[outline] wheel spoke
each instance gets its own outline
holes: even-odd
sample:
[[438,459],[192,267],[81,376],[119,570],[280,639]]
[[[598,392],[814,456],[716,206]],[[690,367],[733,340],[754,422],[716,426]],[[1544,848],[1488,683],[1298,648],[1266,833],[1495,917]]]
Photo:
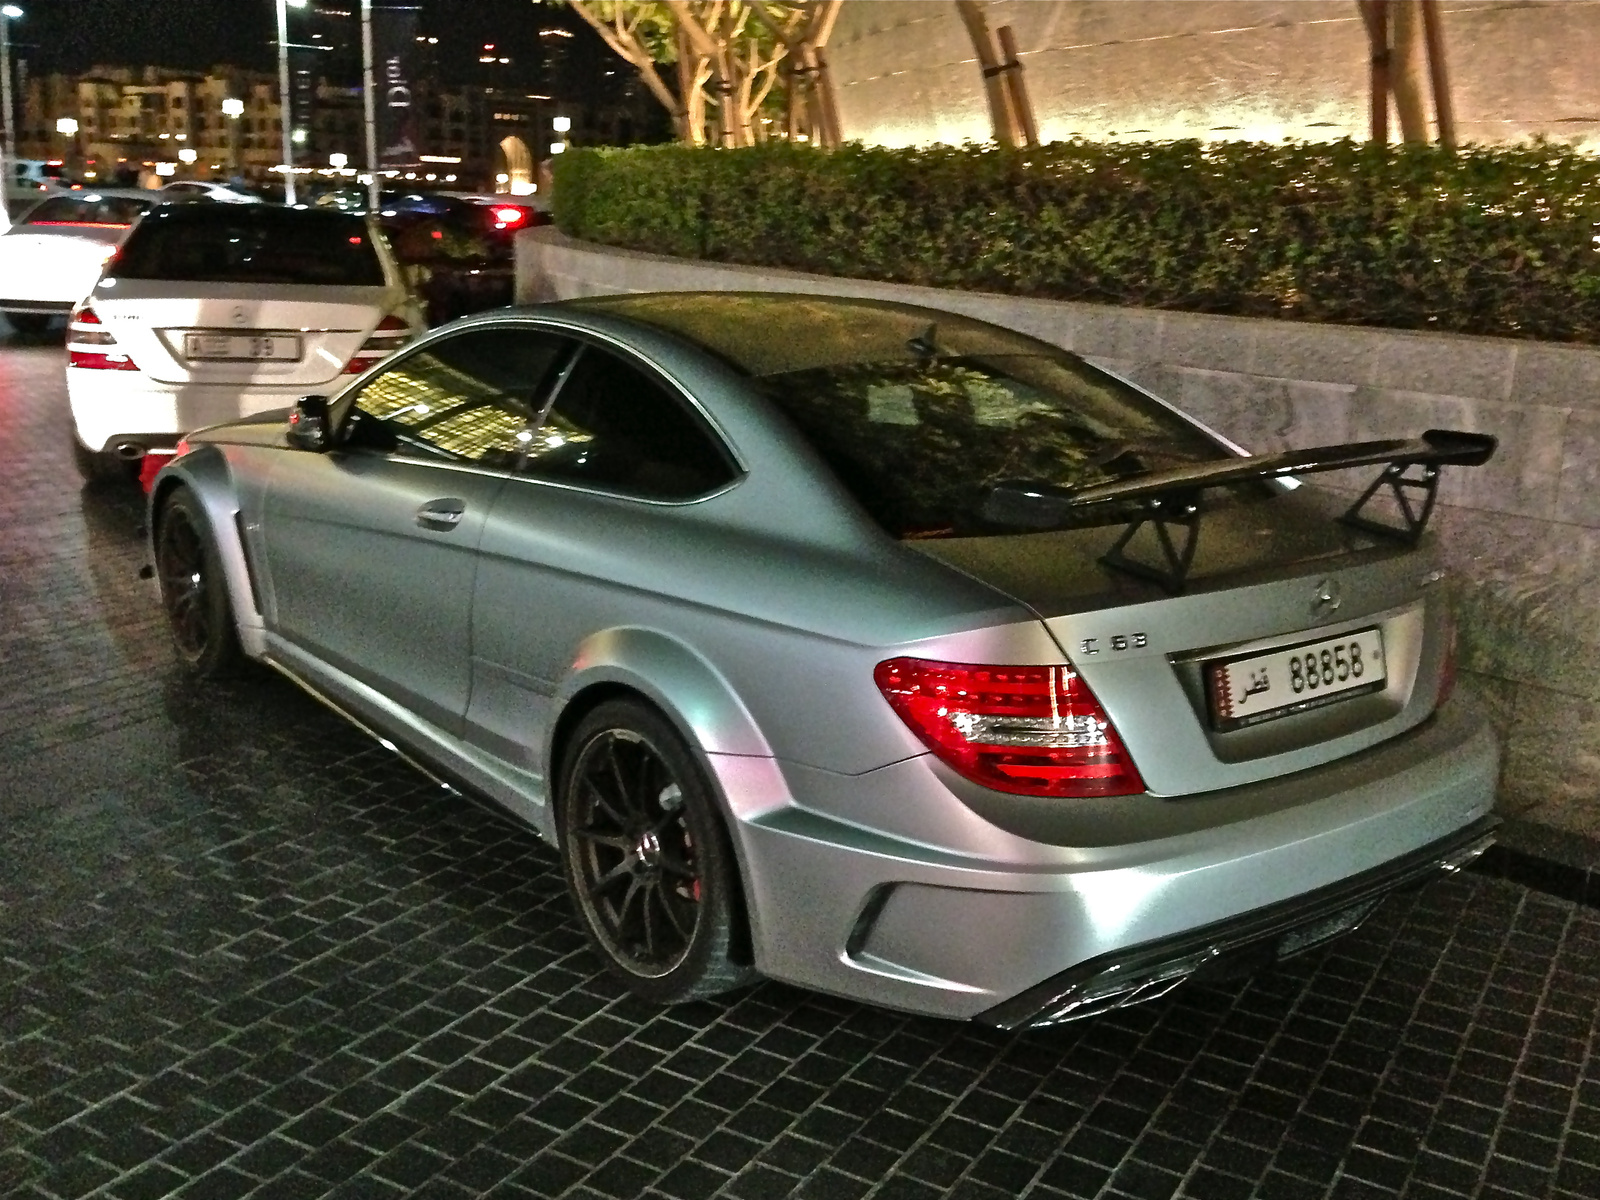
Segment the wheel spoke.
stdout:
[[[620,880],[633,878],[629,870],[626,858],[608,870],[592,883],[588,888],[588,893],[591,898],[595,898]],[[625,907],[628,899],[632,894],[631,889],[628,896],[624,898],[623,907]]]
[[628,823],[624,815],[615,808],[610,799],[598,785],[591,774],[586,774],[579,782],[587,791],[595,807],[602,813],[619,829],[625,828]]
[[615,794],[629,817],[637,818],[644,815],[641,808],[639,795],[629,788],[623,767],[617,753],[617,748],[622,739],[613,735],[607,740],[607,760],[612,778],[615,784]]
[[591,828],[576,830],[576,835],[588,842],[615,850],[625,854],[632,849],[632,843],[626,838],[620,835],[598,833]]
[[661,906],[673,928],[677,933],[685,945],[692,939],[693,925],[687,928],[681,922],[674,906],[672,895],[664,889],[657,892]]
[[652,912],[656,906],[651,903],[652,898],[658,895],[658,886],[645,885],[640,888],[643,894],[641,906],[641,919],[643,928],[645,959],[652,962],[656,957],[654,921],[652,919]]

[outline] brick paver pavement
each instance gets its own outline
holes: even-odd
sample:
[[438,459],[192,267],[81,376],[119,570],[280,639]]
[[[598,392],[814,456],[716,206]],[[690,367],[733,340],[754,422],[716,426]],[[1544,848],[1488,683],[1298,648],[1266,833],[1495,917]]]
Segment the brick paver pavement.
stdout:
[[1445,881],[1391,903],[1351,938],[1247,983],[1182,990],[1168,1000],[1058,1029],[1014,1034],[879,1011],[769,983],[717,1002],[658,1010],[623,996],[584,948],[551,853],[506,818],[441,790],[273,676],[197,688],[174,669],[142,564],[136,496],[80,488],[69,463],[60,344],[0,345],[0,440],[8,460],[0,536],[0,1189],[4,1197],[666,1197],[967,1198],[1504,1197],[1574,1200],[1600,1197],[1600,913],[1482,876]]

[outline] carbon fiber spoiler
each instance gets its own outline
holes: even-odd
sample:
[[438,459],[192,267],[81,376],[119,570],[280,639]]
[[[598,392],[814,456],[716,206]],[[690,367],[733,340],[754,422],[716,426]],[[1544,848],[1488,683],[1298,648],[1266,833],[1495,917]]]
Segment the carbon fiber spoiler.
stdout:
[[[1245,482],[1311,474],[1382,464],[1384,469],[1341,518],[1344,523],[1376,535],[1415,545],[1424,532],[1435,502],[1442,465],[1478,466],[1490,460],[1498,440],[1487,434],[1435,429],[1413,439],[1392,439],[1340,444],[1186,465],[1077,489],[1015,481],[1002,482],[993,488],[984,506],[984,516],[998,524],[1037,529],[1060,527],[1087,510],[1106,505],[1133,506],[1137,511],[1112,549],[1101,560],[1104,564],[1158,583],[1174,594],[1183,588],[1197,542],[1205,490]],[[1163,562],[1151,563],[1128,557],[1125,550],[1134,536],[1146,523],[1152,526]],[[1368,503],[1385,488],[1397,503],[1398,521],[1377,520],[1365,512]],[[1181,544],[1173,539],[1174,527],[1186,530]]]

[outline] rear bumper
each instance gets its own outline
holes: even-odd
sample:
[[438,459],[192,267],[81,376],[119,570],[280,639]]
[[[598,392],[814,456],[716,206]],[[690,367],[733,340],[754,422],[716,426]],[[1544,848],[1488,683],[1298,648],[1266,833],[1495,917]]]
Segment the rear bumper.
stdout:
[[[744,874],[758,970],[776,978],[885,1006],[947,1017],[1025,1024],[1072,1004],[1074,986],[1135,967],[1165,967],[1211,948],[1262,951],[1261,940],[1330,918],[1409,880],[1412,859],[1432,861],[1483,836],[1494,803],[1498,747],[1468,695],[1460,696],[1426,724],[1359,755],[1250,788],[1266,790],[1274,806],[1261,816],[1149,841],[1107,846],[1050,846],[1014,837],[983,821],[960,828],[968,853],[906,840],[822,814],[852,809],[863,815],[955,804],[922,758],[852,778],[783,767],[764,779],[757,760],[710,756],[736,818],[732,827]],[[1204,794],[1171,802],[1205,805]]]
[[1044,981],[977,1016],[977,1020],[1006,1029],[1056,1024],[1159,997],[1191,978],[1212,979],[1236,977],[1314,947],[1354,929],[1392,892],[1420,886],[1444,873],[1454,873],[1483,853],[1493,842],[1499,819],[1487,816],[1448,837],[1342,882],[1184,934],[1098,956]]
[[[123,442],[150,447],[172,446],[183,433],[268,410],[285,408],[312,389],[302,385],[275,387],[188,384],[179,386],[154,385],[142,372],[67,368],[69,402],[80,442],[93,449],[111,451]],[[323,385],[324,391],[339,386],[337,382]]]

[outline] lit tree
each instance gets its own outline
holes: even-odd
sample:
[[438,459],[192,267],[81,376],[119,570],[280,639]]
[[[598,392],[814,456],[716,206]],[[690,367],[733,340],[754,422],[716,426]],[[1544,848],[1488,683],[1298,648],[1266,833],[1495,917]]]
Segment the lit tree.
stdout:
[[[612,50],[631,64],[673,118],[680,139],[689,144],[749,145],[767,136],[760,113],[782,84],[787,133],[792,138],[804,135],[820,145],[838,145],[838,123],[822,53],[842,0],[787,2],[776,0],[571,0],[572,7],[592,26]],[[675,64],[678,87],[676,96],[661,76],[660,64]]]

